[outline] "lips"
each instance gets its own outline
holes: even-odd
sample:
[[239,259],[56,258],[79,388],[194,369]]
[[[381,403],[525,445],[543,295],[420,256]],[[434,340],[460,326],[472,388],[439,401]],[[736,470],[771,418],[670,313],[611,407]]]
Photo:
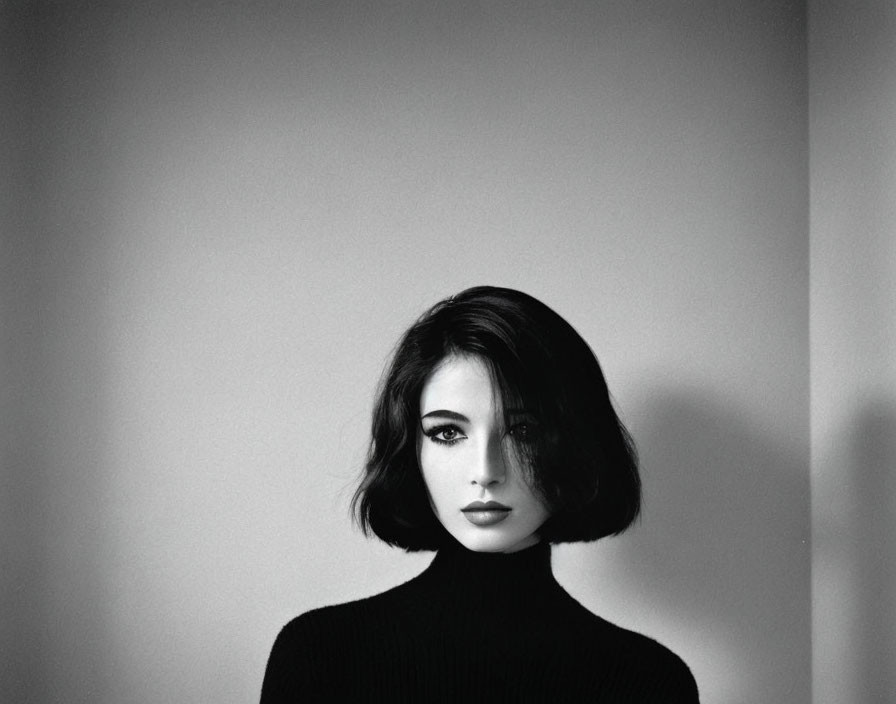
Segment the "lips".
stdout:
[[508,517],[512,509],[509,507],[494,501],[482,502],[478,500],[469,504],[461,510],[469,522],[480,527],[487,527],[499,523]]

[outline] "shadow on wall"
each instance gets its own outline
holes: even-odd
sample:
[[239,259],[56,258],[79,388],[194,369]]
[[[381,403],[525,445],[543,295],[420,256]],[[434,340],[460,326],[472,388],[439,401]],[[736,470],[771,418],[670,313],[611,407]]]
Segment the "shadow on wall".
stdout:
[[689,645],[689,660],[706,701],[805,704],[810,702],[810,502],[807,439],[782,446],[745,419],[735,408],[712,397],[669,391],[654,394],[637,435],[644,485],[644,516],[629,538],[619,566],[627,593],[638,593],[661,614],[670,614],[700,641]]
[[854,579],[854,593],[843,594],[845,600],[853,600],[858,617],[852,626],[855,630],[851,639],[856,645],[851,654],[857,661],[853,663],[853,670],[858,678],[857,702],[891,702],[896,688],[896,616],[894,612],[894,596],[896,592],[896,560],[893,556],[893,540],[896,533],[896,402],[875,401],[865,407],[845,436],[850,438],[847,466],[842,469],[854,486],[856,504],[849,513],[852,517],[847,535],[834,534],[835,543],[818,546],[820,558],[837,560]]

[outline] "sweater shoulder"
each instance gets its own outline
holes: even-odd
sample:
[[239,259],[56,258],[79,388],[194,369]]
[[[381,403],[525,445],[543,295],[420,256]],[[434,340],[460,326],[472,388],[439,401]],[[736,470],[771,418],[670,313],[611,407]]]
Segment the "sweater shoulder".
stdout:
[[328,693],[333,685],[332,669],[347,658],[364,659],[363,650],[372,648],[376,635],[387,621],[388,614],[400,600],[401,588],[397,587],[367,598],[311,609],[289,620],[280,630],[271,649],[262,686],[262,704],[270,704],[300,700],[321,701],[329,699]]
[[588,614],[582,620],[584,627],[582,634],[586,651],[591,653],[592,661],[604,664],[609,660],[615,661],[623,669],[654,684],[663,692],[670,702],[698,703],[698,691],[696,682],[689,667],[682,658],[668,647],[651,637],[644,634],[621,627],[594,614],[583,607],[579,607]]
[[648,635],[625,628],[600,617],[588,611],[583,621],[586,633],[598,643],[604,643],[618,651],[654,662],[674,664],[681,662],[680,658],[669,648]]
[[374,595],[344,602],[316,607],[304,612],[293,618],[282,628],[281,633],[288,638],[315,636],[323,632],[339,631],[341,626],[351,626],[355,628],[371,619],[377,619],[384,615],[392,615],[401,610],[405,601],[404,597],[411,582],[407,582]]

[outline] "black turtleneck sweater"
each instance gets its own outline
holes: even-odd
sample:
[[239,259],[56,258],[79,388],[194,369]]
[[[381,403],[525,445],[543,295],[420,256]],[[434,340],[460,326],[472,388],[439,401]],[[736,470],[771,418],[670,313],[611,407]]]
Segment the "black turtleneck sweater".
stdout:
[[379,595],[349,603],[312,610],[292,620],[281,631],[270,654],[261,694],[261,704],[331,701],[372,702],[588,702],[638,704],[693,704],[699,701],[696,684],[688,668],[678,656],[651,639],[616,626],[588,612],[557,583],[550,568],[550,547],[544,543],[513,554],[475,553],[455,544],[439,551],[430,566],[416,578]]

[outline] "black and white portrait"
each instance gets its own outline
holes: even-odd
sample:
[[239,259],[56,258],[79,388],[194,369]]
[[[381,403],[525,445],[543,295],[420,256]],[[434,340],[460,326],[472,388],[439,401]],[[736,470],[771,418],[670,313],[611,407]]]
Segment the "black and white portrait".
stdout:
[[[896,10],[887,3],[710,2],[60,2],[13,0],[0,4],[2,143],[2,419],[0,700],[12,702],[240,702],[287,701],[297,692],[363,692],[390,701],[445,701],[502,691],[509,700],[698,701],[708,704],[883,702],[894,692],[896,389],[894,142]],[[360,602],[397,590],[362,613],[320,610]]]

